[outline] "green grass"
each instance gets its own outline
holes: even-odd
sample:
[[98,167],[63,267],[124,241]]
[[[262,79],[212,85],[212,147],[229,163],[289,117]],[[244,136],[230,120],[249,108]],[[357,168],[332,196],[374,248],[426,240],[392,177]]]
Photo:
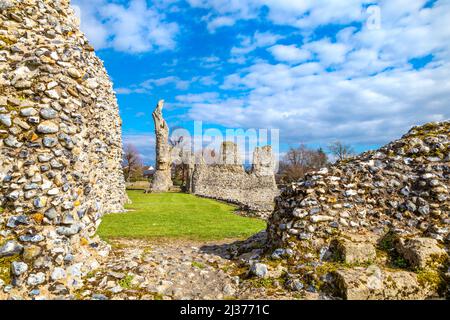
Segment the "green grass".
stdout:
[[145,194],[141,191],[127,191],[133,204],[125,206],[132,211],[125,213],[105,215],[97,233],[104,239],[123,238],[136,238],[163,239],[167,238],[204,241],[248,237],[264,229],[267,225],[263,220],[243,217],[234,214],[235,207],[209,199],[200,198],[190,194],[178,193]]

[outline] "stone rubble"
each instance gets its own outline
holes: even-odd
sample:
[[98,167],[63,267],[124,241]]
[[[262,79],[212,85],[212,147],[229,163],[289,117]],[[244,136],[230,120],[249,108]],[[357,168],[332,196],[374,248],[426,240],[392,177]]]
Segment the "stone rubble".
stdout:
[[[328,288],[341,298],[374,299],[420,299],[445,295],[445,273],[449,265],[448,256],[450,237],[450,198],[449,194],[450,180],[450,121],[431,123],[413,128],[400,139],[392,142],[376,151],[372,151],[309,174],[302,180],[287,187],[276,200],[276,208],[269,220],[268,231],[268,254],[284,248],[290,249],[294,254],[286,260],[288,271],[299,276],[306,286],[311,285],[320,290]],[[365,276],[367,264],[372,264],[381,278],[378,282]],[[371,289],[369,283],[378,283],[378,287]]]
[[[238,259],[233,258],[233,248],[237,248],[237,243],[232,241],[208,243],[203,242],[174,240],[169,242],[154,242],[142,240],[122,240],[113,240],[112,251],[107,260],[96,270],[89,273],[83,277],[83,285],[70,294],[60,288],[59,294],[53,294],[46,298],[53,299],[88,300],[196,300],[229,299],[314,299],[321,298],[315,294],[286,291],[280,283],[263,283],[255,282],[244,272]],[[32,281],[39,281],[39,277],[34,277]],[[57,273],[55,277],[62,277]]]

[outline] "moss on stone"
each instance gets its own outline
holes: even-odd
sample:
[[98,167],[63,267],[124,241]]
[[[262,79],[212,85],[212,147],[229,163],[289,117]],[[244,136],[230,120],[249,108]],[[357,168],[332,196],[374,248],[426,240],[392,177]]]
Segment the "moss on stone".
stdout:
[[16,40],[4,35],[0,35],[0,40],[2,41],[9,46],[13,45],[18,42],[16,41],[18,40]]
[[387,263],[386,267],[394,269],[408,269],[411,267],[407,260],[403,256],[399,255],[395,247],[395,244],[398,240],[398,236],[394,232],[390,231],[385,234],[385,236],[379,241],[378,245],[377,256],[379,257],[383,255],[387,255],[386,257]]
[[450,124],[445,122],[443,123],[428,123],[422,126],[413,129],[408,135],[408,137],[424,138],[429,137],[435,136],[439,134],[447,134],[450,129]]
[[193,261],[191,265],[196,268],[203,269],[206,267],[204,264],[196,261]]
[[120,280],[119,281],[118,283],[122,288],[127,289],[132,289],[133,287],[132,282],[134,278],[132,275],[127,275],[127,276]]
[[444,275],[439,270],[430,268],[426,268],[417,272],[417,279],[420,285],[424,287],[428,287],[434,291],[438,292],[442,292],[446,287],[446,281]]
[[258,288],[263,288],[270,289],[274,290],[280,287],[280,286],[283,287],[286,281],[284,275],[278,278],[252,278],[247,280],[253,287]]
[[11,263],[18,260],[20,256],[16,255],[13,255],[15,256],[12,256],[0,258],[0,279],[4,281],[6,284],[10,284],[12,279],[11,278]]
[[151,294],[153,295],[154,300],[164,300],[164,298],[162,294],[156,293]]

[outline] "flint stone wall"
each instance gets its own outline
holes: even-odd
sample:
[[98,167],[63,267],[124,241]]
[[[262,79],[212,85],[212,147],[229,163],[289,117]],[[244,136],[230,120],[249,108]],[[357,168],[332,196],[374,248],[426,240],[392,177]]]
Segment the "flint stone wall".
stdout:
[[325,239],[341,231],[355,232],[368,230],[378,232],[388,228],[402,235],[431,237],[441,242],[449,242],[450,222],[449,216],[450,210],[450,121],[438,123],[431,123],[411,129],[408,134],[378,150],[367,152],[353,159],[338,163],[330,168],[308,174],[306,178],[285,188],[276,201],[276,209],[270,220],[269,233],[271,240],[274,244],[294,245],[298,240]]
[[275,181],[272,151],[270,146],[255,149],[254,156],[254,164],[251,172],[246,172],[243,166],[240,162],[237,146],[233,143],[225,142],[222,146],[219,156],[219,163],[210,165],[206,164],[196,164],[191,179],[189,179],[189,184],[191,188],[191,192],[197,195],[225,201],[237,204],[249,211],[259,216],[266,218],[273,211],[275,198],[278,194],[278,189]]
[[[276,207],[268,222],[268,242],[267,251],[278,255],[283,254],[289,257],[288,270],[298,275],[306,285],[314,285],[321,289],[326,288],[340,297],[351,299],[422,299],[450,293],[450,262],[448,258],[450,238],[450,121],[436,123],[429,123],[412,129],[400,139],[392,142],[376,151],[367,152],[359,156],[309,174],[304,179],[285,188],[276,200]],[[312,277],[305,277],[311,268],[315,270]],[[362,263],[371,264],[368,268],[358,266]],[[392,270],[393,265],[402,270]]]
[[126,200],[125,185],[121,169],[122,150],[121,123],[112,84],[103,66],[85,37],[79,30],[79,23],[68,1],[22,0],[0,0],[0,203],[4,210],[0,215],[0,257],[5,265],[7,258],[23,268],[13,268],[9,278],[1,281],[11,283],[24,292],[31,288],[42,287],[41,293],[51,289],[57,294],[81,285],[80,277],[99,265],[95,254],[107,255],[107,248],[103,243],[93,237],[103,214],[122,211]]

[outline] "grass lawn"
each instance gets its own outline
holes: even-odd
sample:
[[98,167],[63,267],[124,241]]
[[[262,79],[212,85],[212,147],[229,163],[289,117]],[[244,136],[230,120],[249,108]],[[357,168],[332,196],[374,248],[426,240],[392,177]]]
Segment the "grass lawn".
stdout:
[[97,233],[104,239],[119,238],[173,238],[191,240],[217,240],[229,238],[242,238],[250,236],[266,228],[266,222],[259,219],[242,217],[233,213],[235,207],[209,199],[200,198],[190,194],[178,193],[145,194],[141,191],[128,191],[129,196],[133,203],[125,207],[133,211],[125,213],[105,215]]

